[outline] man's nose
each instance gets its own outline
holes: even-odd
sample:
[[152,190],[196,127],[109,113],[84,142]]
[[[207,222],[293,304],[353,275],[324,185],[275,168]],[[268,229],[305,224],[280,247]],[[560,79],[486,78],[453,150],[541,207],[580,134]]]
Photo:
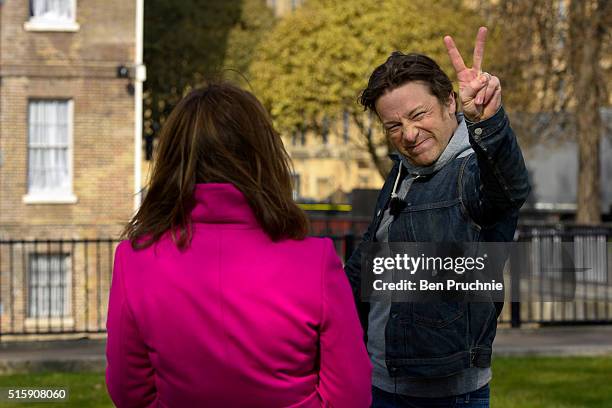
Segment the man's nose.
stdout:
[[403,140],[406,144],[411,145],[415,143],[418,135],[418,129],[414,126],[406,124],[403,127]]

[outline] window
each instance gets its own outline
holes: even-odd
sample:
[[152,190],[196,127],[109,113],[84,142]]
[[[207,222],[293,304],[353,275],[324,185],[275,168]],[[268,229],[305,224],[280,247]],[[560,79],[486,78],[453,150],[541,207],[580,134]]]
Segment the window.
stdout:
[[30,0],[30,20],[23,25],[26,30],[39,31],[77,31],[79,27],[75,20],[76,12],[76,0]]
[[292,132],[291,139],[291,145],[293,146],[297,146],[299,145],[304,146],[306,143],[306,134],[305,130],[301,129],[297,129]]
[[367,137],[370,138],[372,137],[373,130],[372,126],[373,124],[373,120],[372,116],[373,114],[370,110],[367,115]]
[[294,201],[298,200],[300,197],[300,193],[299,195],[300,189],[300,175],[297,173],[293,173],[292,176],[292,197]]
[[[266,0],[266,3],[268,7],[272,10],[275,16],[278,16],[279,14],[279,5],[277,1],[275,0]],[[282,6],[282,1],[280,5]]]
[[298,132],[294,130],[291,135],[291,144],[292,146],[296,146],[298,141]]
[[329,140],[329,121],[327,117],[326,116],[323,118],[322,125],[322,140],[323,144],[328,144]]
[[29,260],[29,268],[28,317],[64,317],[69,315],[71,306],[70,295],[71,282],[70,267],[70,257],[66,254],[31,254]]
[[77,202],[72,192],[72,101],[66,100],[33,100],[29,102],[28,129],[28,194],[23,200],[28,203],[37,202]]
[[350,117],[348,111],[344,111],[343,114],[343,142],[346,143],[349,141],[349,121]]

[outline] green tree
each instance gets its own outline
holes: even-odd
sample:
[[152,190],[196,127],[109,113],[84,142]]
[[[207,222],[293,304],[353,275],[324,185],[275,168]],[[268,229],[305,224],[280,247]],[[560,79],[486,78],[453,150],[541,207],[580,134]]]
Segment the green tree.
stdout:
[[151,137],[162,124],[171,110],[186,92],[210,79],[221,76],[226,68],[242,73],[246,73],[253,51],[265,32],[273,28],[275,21],[272,10],[267,7],[264,0],[211,0],[203,2],[196,0],[178,0],[170,2],[163,0],[147,0],[145,10],[144,58],[149,76],[144,84],[145,135]]
[[444,34],[452,34],[461,49],[471,54],[474,35],[481,22],[474,12],[463,8],[460,1],[421,1],[389,0],[382,2],[363,0],[309,0],[291,15],[284,18],[260,44],[255,54],[250,70],[254,89],[270,111],[279,130],[287,134],[299,130],[312,130],[319,132],[328,118],[340,118],[343,112],[347,112],[360,131],[364,144],[383,178],[388,171],[389,163],[382,153],[386,142],[379,132],[370,132],[370,120],[357,103],[358,94],[366,86],[370,73],[395,50],[425,53],[434,58],[449,74],[453,73],[443,41]]

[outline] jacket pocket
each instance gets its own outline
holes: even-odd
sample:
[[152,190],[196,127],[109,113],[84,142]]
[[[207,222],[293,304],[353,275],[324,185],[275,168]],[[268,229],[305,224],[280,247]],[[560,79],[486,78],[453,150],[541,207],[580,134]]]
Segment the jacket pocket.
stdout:
[[465,310],[465,304],[457,302],[442,302],[438,303],[415,303],[413,309],[414,324],[420,326],[435,328],[443,328],[451,324],[464,316]]
[[408,221],[414,235],[414,240],[418,242],[461,242],[474,241],[478,232],[471,223],[465,221],[465,217],[462,213],[460,199],[456,199],[426,204],[417,205],[413,205],[407,208],[401,215]]
[[402,322],[405,340],[404,349],[405,358],[428,359],[449,356],[467,350],[468,338],[466,304],[458,303],[414,303],[410,321]]

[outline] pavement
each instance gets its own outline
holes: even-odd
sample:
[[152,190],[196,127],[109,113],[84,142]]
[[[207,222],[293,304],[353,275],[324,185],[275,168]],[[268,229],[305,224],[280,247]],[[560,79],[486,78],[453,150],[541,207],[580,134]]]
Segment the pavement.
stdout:
[[[558,356],[562,357],[581,356],[612,356],[612,326],[570,326],[510,329],[511,328],[499,328],[494,344],[494,356]],[[78,339],[76,340],[23,342],[0,342],[0,374],[48,371],[102,371],[105,366],[105,339]]]
[[79,340],[22,342],[0,342],[0,374],[37,372],[46,371],[76,372],[105,370],[105,340],[77,339]]
[[558,356],[562,357],[585,356],[598,356],[607,355],[612,356],[612,325],[593,326],[582,325],[578,326],[563,326],[524,328],[512,329],[506,328],[498,329],[493,348],[494,356]]

